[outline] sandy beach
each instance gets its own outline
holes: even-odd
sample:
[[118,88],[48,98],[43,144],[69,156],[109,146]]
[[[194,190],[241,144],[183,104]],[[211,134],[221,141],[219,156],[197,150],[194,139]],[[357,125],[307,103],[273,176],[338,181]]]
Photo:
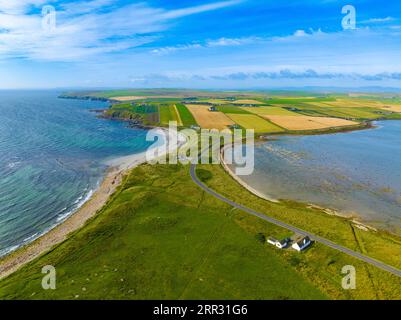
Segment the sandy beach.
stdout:
[[257,196],[262,199],[272,202],[278,203],[279,201],[276,199],[269,197],[266,195],[260,192],[246,183],[238,176],[234,173],[224,160],[224,153],[228,146],[224,146],[226,147],[221,148],[220,157],[221,163],[226,172],[235,180],[242,186],[253,194]]
[[[68,235],[84,226],[86,222],[97,214],[101,208],[105,205],[109,198],[116,190],[121,183],[124,176],[129,169],[124,170],[118,167],[110,167],[107,172],[105,178],[97,190],[85,204],[73,214],[63,222],[33,242],[19,249],[15,252],[3,258],[0,262],[0,280],[14,272],[27,263],[33,260],[51,249],[51,248],[67,239]],[[146,162],[146,158],[142,154],[131,156],[132,163],[130,169],[142,163]]]
[[[96,215],[103,207],[122,181],[124,176],[132,169],[147,162],[147,151],[140,153],[117,158],[106,163],[109,167],[103,180],[99,187],[88,201],[74,213],[61,223],[31,243],[24,246],[7,256],[3,257],[0,261],[0,279],[4,278],[11,274],[26,264],[50,250],[56,245],[66,240],[70,234],[84,226],[86,222]],[[177,149],[187,142],[179,135]],[[163,144],[157,147],[163,148],[167,143],[167,139]],[[159,128],[166,133],[166,129]],[[158,156],[164,156],[160,152]]]

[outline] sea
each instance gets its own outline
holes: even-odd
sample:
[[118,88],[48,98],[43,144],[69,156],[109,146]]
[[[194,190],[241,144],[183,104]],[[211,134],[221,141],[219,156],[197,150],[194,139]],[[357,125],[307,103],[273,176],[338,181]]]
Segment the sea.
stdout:
[[73,100],[57,98],[63,92],[53,91],[0,91],[0,256],[3,256],[34,240],[65,220],[87,201],[102,181],[107,169],[106,163],[112,159],[145,151],[153,143],[146,141],[146,130],[129,128],[126,123],[102,119],[90,110],[108,108],[108,103],[99,101]]
[[401,235],[401,121],[393,121],[379,121],[374,123],[374,128],[365,130],[322,135],[296,136],[292,135],[271,137],[270,141],[256,144],[255,151],[255,169],[252,175],[239,177],[246,183],[267,197],[279,200],[293,200],[331,209],[344,216],[355,218],[376,228],[384,229]]

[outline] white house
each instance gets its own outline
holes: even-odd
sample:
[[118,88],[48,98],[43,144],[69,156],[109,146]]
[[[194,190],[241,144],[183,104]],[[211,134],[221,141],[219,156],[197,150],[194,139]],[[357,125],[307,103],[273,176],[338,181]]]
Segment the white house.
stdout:
[[311,245],[312,242],[308,236],[305,237],[295,242],[292,246],[292,248],[300,252],[301,251],[302,251]]
[[275,246],[278,241],[278,240],[275,239],[271,237],[270,236],[267,240],[268,243],[274,246]]
[[282,249],[286,248],[288,246],[289,242],[289,240],[287,239],[283,239],[285,240],[277,241],[275,245],[276,245],[277,248]]
[[288,245],[289,241],[290,240],[286,239],[280,241],[274,238],[271,238],[271,237],[267,239],[267,242],[272,245],[278,247],[276,248],[282,249],[286,248]]

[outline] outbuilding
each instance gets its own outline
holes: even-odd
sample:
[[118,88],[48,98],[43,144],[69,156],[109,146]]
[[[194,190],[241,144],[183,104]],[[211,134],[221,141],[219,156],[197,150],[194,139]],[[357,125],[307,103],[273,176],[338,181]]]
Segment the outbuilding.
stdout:
[[306,236],[297,241],[293,243],[292,248],[300,252],[304,250],[312,244],[312,242],[308,236]]

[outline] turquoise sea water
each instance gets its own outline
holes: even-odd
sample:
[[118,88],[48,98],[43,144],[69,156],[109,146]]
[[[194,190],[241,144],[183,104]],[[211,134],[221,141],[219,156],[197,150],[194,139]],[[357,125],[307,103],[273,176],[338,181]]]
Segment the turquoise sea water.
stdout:
[[104,162],[113,158],[144,151],[151,143],[145,141],[146,131],[127,128],[125,123],[99,119],[89,109],[107,108],[107,103],[58,99],[59,92],[0,91],[0,255],[4,255],[24,243],[31,241],[64,219],[80,206],[94,191],[103,177],[106,167]]
[[333,209],[350,216],[358,216],[364,221],[376,227],[385,228],[397,233],[401,233],[401,121],[384,121],[376,123],[376,129],[326,135],[306,136],[290,136],[280,137],[276,140],[257,145],[255,152],[255,172],[250,176],[240,177],[248,184],[264,194],[277,199],[289,199],[314,204]]

